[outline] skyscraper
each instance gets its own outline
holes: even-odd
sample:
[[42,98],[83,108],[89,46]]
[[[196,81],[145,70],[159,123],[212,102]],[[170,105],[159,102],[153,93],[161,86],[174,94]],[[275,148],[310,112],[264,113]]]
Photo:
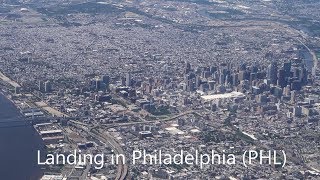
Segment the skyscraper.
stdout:
[[187,62],[185,68],[185,73],[188,74],[191,70],[191,66],[189,62]]
[[286,82],[285,71],[284,69],[280,69],[280,71],[279,69],[277,75],[278,81],[277,85],[278,85],[283,88],[284,87],[286,86]]
[[131,75],[132,74],[128,73],[126,75],[126,86],[129,86],[127,87],[131,86]]
[[238,73],[236,73],[232,75],[232,82],[233,86],[237,86],[239,83],[238,77]]
[[200,86],[201,82],[201,78],[198,76],[196,76],[195,87],[198,88]]
[[40,92],[44,92],[45,88],[44,82],[40,80],[38,84],[38,89]]
[[103,79],[103,84],[104,82],[107,86],[110,82],[110,77],[107,75],[105,75],[101,78]]
[[51,92],[52,88],[51,82],[50,81],[46,81],[44,84],[44,91],[47,93]]
[[102,85],[102,80],[98,78],[95,80],[95,89],[97,90],[101,90],[102,87],[101,83]]
[[277,72],[278,70],[276,62],[273,62],[268,66],[267,71],[267,78],[270,82],[272,84],[277,84]]
[[299,75],[299,79],[302,84],[302,85],[306,85],[308,80],[308,74],[307,70],[304,65],[302,66],[301,67],[301,72],[300,70],[301,73]]
[[290,77],[291,71],[291,60],[290,62],[286,62],[283,64],[283,68],[285,73],[285,77],[287,78]]

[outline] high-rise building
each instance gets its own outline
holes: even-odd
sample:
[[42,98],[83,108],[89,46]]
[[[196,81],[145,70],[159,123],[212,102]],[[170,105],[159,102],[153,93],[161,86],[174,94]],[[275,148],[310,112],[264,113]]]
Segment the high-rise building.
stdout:
[[247,68],[245,63],[244,63],[240,65],[239,70],[241,71],[245,71]]
[[225,82],[225,75],[224,74],[220,74],[219,78],[219,82],[220,84],[224,84]]
[[238,73],[236,73],[232,75],[232,84],[233,86],[237,86],[239,84]]
[[248,71],[239,71],[239,76],[238,74],[239,81],[248,80],[250,79],[250,73],[249,75]]
[[187,84],[187,91],[191,91],[190,92],[195,90],[195,86],[194,88],[195,84],[192,80],[189,80]]
[[185,73],[188,74],[191,70],[191,66],[189,62],[187,62],[185,68]]
[[295,103],[296,99],[296,91],[291,91],[291,95],[290,99],[291,103]]
[[298,68],[296,67],[292,69],[293,75],[293,77],[299,78],[301,74],[301,70]]
[[289,62],[285,62],[283,65],[283,69],[285,73],[285,77],[287,78],[290,77],[291,73],[291,61]]
[[227,76],[226,74],[225,81],[225,85],[232,84],[232,76],[228,74]]
[[285,71],[284,69],[279,69],[277,75],[278,81],[277,85],[278,83],[278,86],[282,87],[282,88],[286,86],[286,82]]
[[286,96],[290,96],[291,92],[291,88],[290,85],[287,85],[283,90],[284,95]]
[[201,82],[201,78],[198,76],[196,76],[195,87],[198,88],[200,86]]
[[256,73],[250,73],[250,80],[249,81],[251,82],[257,79],[257,77]]
[[299,80],[294,80],[291,84],[291,89],[293,90],[297,90],[297,91],[301,90],[302,86],[302,82]]
[[102,86],[102,80],[98,78],[96,79],[95,80],[95,89],[97,90],[101,90]]
[[213,81],[208,81],[209,89],[210,91],[214,90],[215,84],[215,82]]
[[44,92],[48,93],[52,91],[52,86],[50,81],[46,81],[44,84]]
[[105,74],[102,78],[104,84],[109,85],[110,81],[110,76],[106,75]]
[[250,69],[251,73],[257,73],[259,69],[258,68],[256,65],[252,65]]
[[129,86],[127,87],[131,86],[131,81],[132,83],[131,79],[131,75],[132,74],[128,73],[126,75],[126,86]]
[[295,106],[293,109],[293,115],[297,117],[302,115],[302,107],[300,106]]
[[308,74],[307,70],[303,65],[301,68],[301,72],[299,78],[299,79],[302,84],[302,85],[306,85],[308,80]]
[[45,86],[43,81],[41,79],[38,84],[38,89],[40,92],[44,92],[45,90]]
[[273,62],[268,66],[267,71],[267,78],[270,82],[272,84],[276,85],[277,83],[277,72],[278,70],[276,62]]
[[217,72],[218,68],[215,66],[211,66],[210,69],[211,74],[212,74],[216,72]]

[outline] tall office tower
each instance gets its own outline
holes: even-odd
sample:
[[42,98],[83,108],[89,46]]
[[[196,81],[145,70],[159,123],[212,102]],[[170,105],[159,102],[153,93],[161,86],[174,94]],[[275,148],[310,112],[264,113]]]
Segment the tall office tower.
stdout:
[[210,72],[210,67],[204,67],[203,71],[206,72]]
[[198,76],[196,76],[195,87],[196,88],[198,88],[201,84],[201,78]]
[[277,85],[283,88],[284,87],[286,86],[286,82],[285,71],[284,69],[280,69],[279,71],[278,69],[277,78],[278,76],[278,81]]
[[108,86],[110,82],[110,77],[108,75],[104,75],[102,78],[104,84],[106,84]]
[[188,83],[190,75],[189,77],[189,74],[185,74],[184,77],[184,82],[187,83]]
[[267,75],[266,72],[260,71],[256,73],[257,75],[257,79],[265,79]]
[[275,84],[273,85],[277,84],[277,72],[278,70],[276,62],[273,62],[268,66],[267,71],[267,79],[272,83],[270,84]]
[[46,81],[44,84],[44,92],[48,93],[52,91],[52,86],[50,81]]
[[215,82],[213,81],[208,81],[209,89],[210,91],[214,90],[215,84],[214,86]]
[[211,75],[210,71],[203,71],[202,73],[202,77],[205,78],[211,77],[209,76]]
[[41,79],[38,84],[38,89],[40,92],[44,92],[45,90],[45,86],[43,81]]
[[191,64],[188,62],[187,61],[185,68],[185,73],[188,74],[191,70]]
[[95,89],[97,90],[101,90],[102,86],[102,80],[98,78],[96,79],[95,80]]
[[295,78],[300,78],[301,70],[299,68],[295,67],[293,68],[292,69],[294,79]]
[[219,73],[217,72],[215,72],[212,76],[213,79],[218,82],[219,80]]
[[121,77],[120,80],[121,82],[121,86],[126,86],[126,78],[125,77]]
[[225,76],[222,72],[222,74],[220,74],[219,79],[219,84],[224,84],[225,82]]
[[228,84],[232,84],[232,76],[228,74],[227,74],[225,78],[225,84],[227,85]]
[[250,79],[250,73],[249,75],[248,71],[239,71],[239,76],[238,74],[239,81],[248,80]]
[[210,69],[211,74],[215,74],[213,73],[217,72],[218,68],[215,66],[211,66]]
[[249,81],[251,82],[257,79],[257,74],[255,73],[250,73],[250,77]]
[[245,63],[241,64],[239,67],[239,71],[245,71],[246,69],[247,68]]
[[187,84],[187,91],[189,91],[190,92],[195,90],[195,86],[194,88],[195,85],[193,81],[191,80],[189,80]]
[[125,85],[129,87],[129,85],[130,87],[132,83],[131,79],[131,75],[132,74],[128,73],[126,75],[126,84]]
[[204,92],[208,91],[209,87],[210,86],[206,83],[202,83],[199,88],[200,91]]
[[192,72],[189,74],[189,79],[193,79],[196,78],[196,74]]
[[286,96],[290,96],[291,92],[291,88],[290,85],[287,85],[283,90],[283,94]]
[[302,84],[302,85],[306,85],[308,80],[308,74],[307,70],[304,65],[301,67],[301,72],[299,78],[299,79]]
[[232,69],[232,63],[228,62],[230,63],[227,63],[227,69],[230,70]]
[[151,93],[153,88],[152,85],[148,84],[146,84],[145,88],[145,92],[149,94]]
[[290,100],[291,98],[291,103],[295,103],[296,99],[296,91],[291,91],[291,96]]
[[238,73],[236,73],[232,75],[232,84],[233,86],[237,86],[239,84]]
[[291,89],[293,90],[297,90],[298,91],[302,89],[302,82],[299,80],[294,80],[291,84]]
[[225,68],[221,69],[220,70],[220,74],[223,74],[225,77],[228,73],[228,70]]
[[289,62],[285,62],[283,65],[283,69],[285,73],[285,77],[287,78],[290,77],[291,73],[291,61]]
[[251,73],[257,73],[258,71],[258,67],[256,65],[252,65],[250,69]]
[[245,71],[241,70],[243,71],[239,71],[238,76],[239,81],[243,81],[245,78]]

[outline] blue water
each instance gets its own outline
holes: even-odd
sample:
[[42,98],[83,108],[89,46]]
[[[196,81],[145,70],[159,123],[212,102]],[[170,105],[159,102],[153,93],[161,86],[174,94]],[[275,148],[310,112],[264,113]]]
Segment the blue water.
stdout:
[[17,127],[18,122],[10,123],[10,121],[23,121],[24,119],[20,118],[19,112],[13,104],[0,93],[0,180],[35,180],[41,178],[41,169],[37,165],[37,151],[38,149],[42,150],[44,147],[42,140],[32,126],[23,126]]

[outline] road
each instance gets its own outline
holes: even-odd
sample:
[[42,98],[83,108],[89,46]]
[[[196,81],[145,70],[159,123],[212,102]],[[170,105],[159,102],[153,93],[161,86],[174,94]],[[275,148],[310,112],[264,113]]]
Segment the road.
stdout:
[[[96,126],[93,128],[89,128],[88,129],[87,124],[83,124],[76,121],[69,121],[79,128],[80,128],[85,131],[91,136],[96,139],[106,144],[109,144],[110,146],[113,150],[115,154],[124,154],[125,156],[125,153],[121,146],[117,142],[113,136],[106,132],[102,133],[101,132],[97,130],[98,126]],[[126,178],[128,171],[128,167],[125,162],[123,162],[122,163],[121,158],[119,158],[119,163],[117,169],[116,180],[123,180]]]
[[[112,136],[107,132],[101,133],[97,130],[96,129],[92,129],[92,132],[89,132],[90,135],[101,141],[109,144],[113,150],[115,154],[121,154],[125,155],[125,153],[122,148],[116,141],[113,136]],[[115,179],[118,180],[123,180],[126,178],[128,171],[128,167],[125,161],[123,163],[121,158],[119,158],[119,163],[117,169],[117,174]]]
[[126,126],[142,124],[156,123],[159,122],[171,121],[177,118],[184,116],[188,114],[194,114],[199,115],[199,114],[192,110],[191,111],[187,111],[182,113],[168,118],[156,120],[143,121],[135,122],[122,123],[102,125],[103,126],[107,128],[118,127],[122,126]]
[[14,87],[21,87],[18,83],[12,80],[6,76],[0,71],[0,79],[5,82],[9,84]]

